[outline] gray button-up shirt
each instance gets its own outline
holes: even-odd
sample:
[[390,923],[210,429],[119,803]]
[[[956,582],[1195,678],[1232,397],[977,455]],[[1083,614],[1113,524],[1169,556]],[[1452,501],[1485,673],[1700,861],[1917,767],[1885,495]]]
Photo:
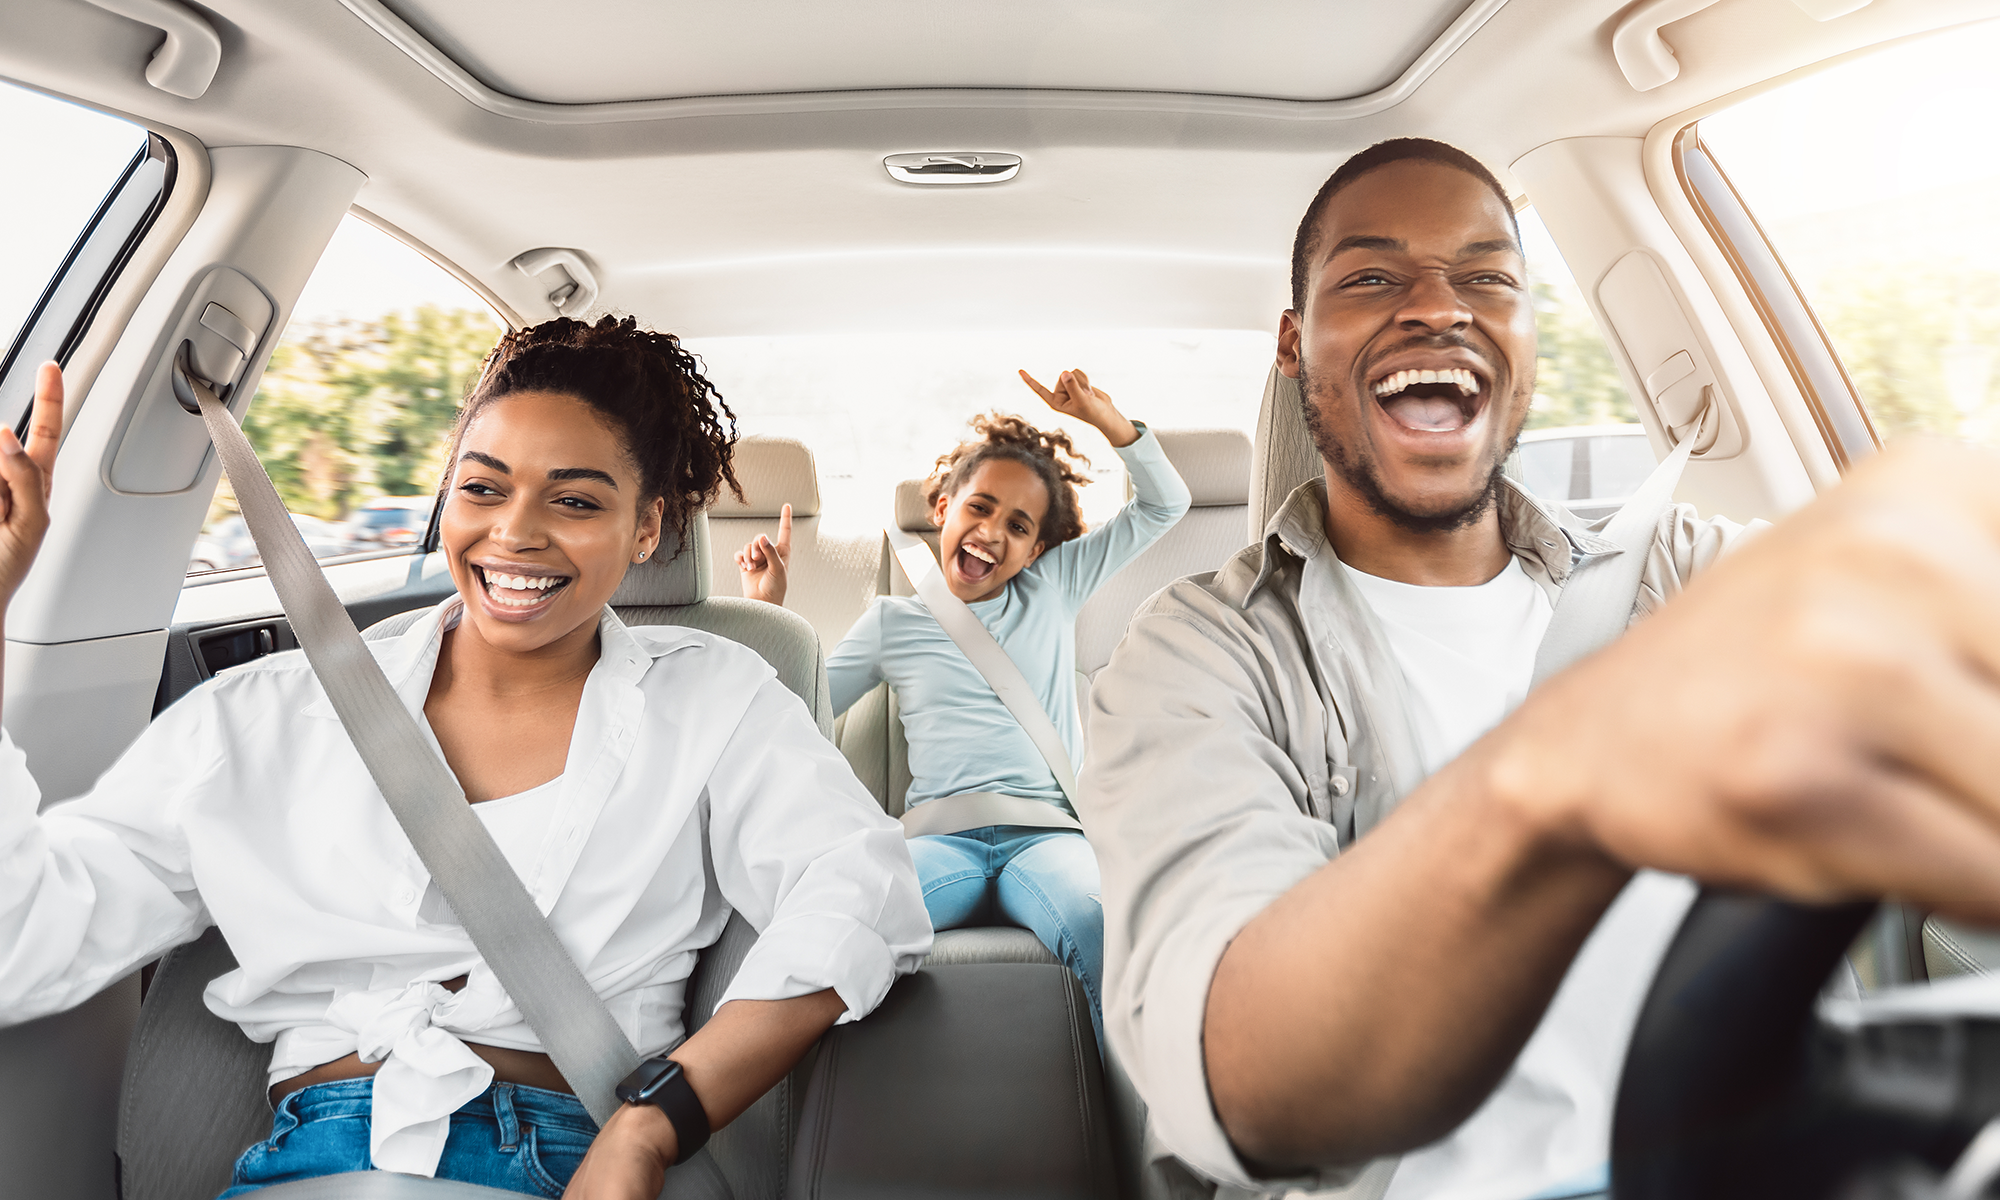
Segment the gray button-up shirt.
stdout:
[[[1261,1190],[1342,1183],[1360,1167],[1302,1180],[1254,1180],[1230,1146],[1209,1100],[1201,1045],[1205,1003],[1214,969],[1229,942],[1260,911],[1381,821],[1423,778],[1422,760],[1402,674],[1379,624],[1326,540],[1324,482],[1299,487],[1271,521],[1261,542],[1238,553],[1219,571],[1174,582],[1143,606],[1092,691],[1089,754],[1079,789],[1081,814],[1103,870],[1106,964],[1104,1019],[1109,1039],[1149,1107],[1156,1144],[1211,1181]],[[1529,576],[1556,598],[1576,562],[1617,550],[1576,519],[1505,481],[1498,503],[1502,536]],[[1732,521],[1702,521],[1682,505],[1664,515],[1645,567],[1634,617],[1654,609],[1743,532]]]

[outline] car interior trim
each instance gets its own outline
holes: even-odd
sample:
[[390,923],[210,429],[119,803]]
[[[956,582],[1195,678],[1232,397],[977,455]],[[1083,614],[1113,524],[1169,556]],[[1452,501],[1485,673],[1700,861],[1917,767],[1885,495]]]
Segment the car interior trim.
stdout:
[[1195,93],[1037,88],[901,88],[745,94],[574,104],[549,103],[513,96],[487,85],[379,0],[340,0],[341,4],[408,57],[473,104],[497,116],[540,124],[585,125],[702,117],[892,109],[1063,109],[1259,117],[1278,120],[1343,121],[1377,114],[1400,104],[1507,4],[1507,0],[1474,0],[1391,85],[1361,96],[1305,101]]
[[1843,470],[1881,445],[1855,385],[1788,268],[1718,162],[1700,141],[1698,122],[1685,127],[1675,139],[1673,161],[1679,181],[1701,221],[1729,263],[1784,360],[1835,461]]

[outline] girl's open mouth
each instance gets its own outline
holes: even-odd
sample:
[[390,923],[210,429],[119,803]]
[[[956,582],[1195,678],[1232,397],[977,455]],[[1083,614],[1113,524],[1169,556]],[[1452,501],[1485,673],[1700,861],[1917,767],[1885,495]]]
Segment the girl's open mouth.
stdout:
[[530,610],[548,603],[572,581],[572,577],[556,575],[527,575],[493,571],[474,565],[472,568],[486,594],[498,606],[509,609]]
[[997,562],[990,554],[969,544],[961,544],[955,556],[955,565],[961,577],[972,583],[982,582],[992,574],[997,567]]

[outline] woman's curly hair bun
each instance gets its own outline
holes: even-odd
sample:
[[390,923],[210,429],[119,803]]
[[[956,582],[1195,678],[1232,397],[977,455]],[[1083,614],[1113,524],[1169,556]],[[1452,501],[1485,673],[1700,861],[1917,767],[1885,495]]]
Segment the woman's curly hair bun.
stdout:
[[664,526],[685,546],[690,522],[716,500],[725,484],[741,499],[731,460],[737,439],[735,417],[696,359],[674,335],[642,329],[634,318],[606,316],[591,324],[564,317],[509,332],[496,344],[463,406],[452,437],[450,461],[455,463],[464,433],[484,407],[511,394],[535,390],[572,395],[590,405],[621,433],[630,459],[640,479],[641,507],[657,497],[665,499]]
[[955,495],[984,462],[1000,459],[1018,462],[1036,472],[1049,495],[1049,508],[1040,526],[1040,540],[1046,550],[1073,539],[1085,532],[1076,488],[1091,481],[1079,468],[1088,467],[1090,460],[1075,448],[1069,435],[1060,429],[1043,431],[1017,416],[993,412],[977,416],[971,424],[975,437],[939,457],[926,485],[926,500],[934,507],[940,496]]

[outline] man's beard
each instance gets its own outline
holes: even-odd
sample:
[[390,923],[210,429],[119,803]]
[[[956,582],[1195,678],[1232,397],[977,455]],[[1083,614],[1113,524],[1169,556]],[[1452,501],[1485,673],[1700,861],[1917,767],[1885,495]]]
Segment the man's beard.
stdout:
[[1298,378],[1304,422],[1318,452],[1347,485],[1363,498],[1375,514],[1414,534],[1436,534],[1456,531],[1476,524],[1497,500],[1506,461],[1518,439],[1518,433],[1495,459],[1482,487],[1462,504],[1440,512],[1417,512],[1389,497],[1376,471],[1374,460],[1363,448],[1357,453],[1340,444],[1324,420],[1315,398],[1315,388],[1305,363],[1300,361]]

